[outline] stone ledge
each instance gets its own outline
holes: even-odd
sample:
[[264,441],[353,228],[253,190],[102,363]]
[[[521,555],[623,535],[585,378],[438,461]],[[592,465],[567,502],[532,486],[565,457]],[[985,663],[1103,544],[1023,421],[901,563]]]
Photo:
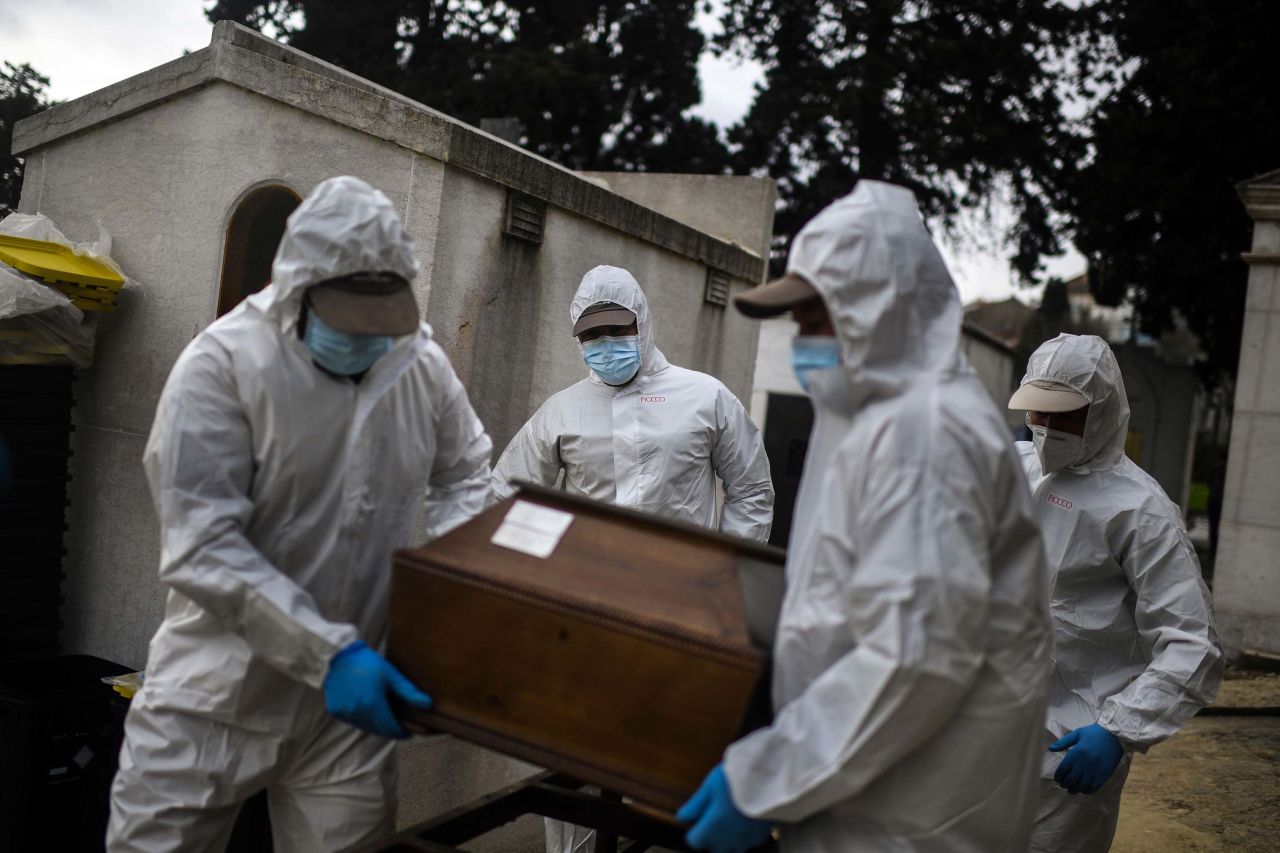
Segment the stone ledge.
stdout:
[[1215,618],[1226,657],[1233,661],[1238,658],[1242,648],[1255,648],[1274,653],[1280,654],[1280,614],[1270,613],[1262,613],[1222,606],[1215,603]]
[[11,151],[16,156],[25,156],[35,149],[62,138],[82,132],[105,122],[119,119],[153,106],[190,90],[206,85],[215,78],[215,51],[211,48],[205,48],[82,97],[50,108],[20,121],[14,125]]
[[258,53],[232,44],[221,45],[215,69],[217,81],[229,84],[438,160],[447,160],[451,121],[431,111],[419,110],[402,100],[386,98],[349,85],[345,81],[292,64],[282,64]]
[[225,21],[215,25],[209,47],[23,120],[14,129],[13,153],[21,156],[66,137],[133,114],[197,88],[219,82],[229,84],[398,145],[508,187],[533,195],[564,209],[721,270],[753,284],[764,279],[765,261],[759,255],[710,235],[630,201],[565,168],[385,88],[237,24]]
[[1280,220],[1280,169],[1240,183],[1236,190],[1253,220]]
[[525,154],[522,150],[459,123],[453,125],[446,161],[451,165],[544,200],[552,204],[692,258],[754,284],[760,282],[764,261],[754,253],[714,237],[620,196],[572,172]]

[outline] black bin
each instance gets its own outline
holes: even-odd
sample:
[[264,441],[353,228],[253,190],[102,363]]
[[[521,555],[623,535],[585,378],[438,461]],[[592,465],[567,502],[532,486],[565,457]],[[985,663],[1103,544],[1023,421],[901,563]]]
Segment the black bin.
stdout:
[[0,764],[0,851],[102,851],[107,821],[110,783],[115,772],[122,738],[125,703],[101,678],[131,672],[130,668],[88,655],[68,655],[0,667],[0,745],[4,757]]

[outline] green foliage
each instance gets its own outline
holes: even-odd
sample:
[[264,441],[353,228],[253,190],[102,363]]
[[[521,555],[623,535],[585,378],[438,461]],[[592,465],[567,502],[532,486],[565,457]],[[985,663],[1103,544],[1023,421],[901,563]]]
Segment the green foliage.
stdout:
[[14,125],[20,120],[36,113],[49,106],[44,96],[50,81],[26,64],[16,66],[4,61],[0,74],[0,218],[6,216],[16,208],[20,199],[23,169],[22,162],[11,154]]
[[1091,261],[1091,286],[1102,305],[1133,299],[1145,332],[1158,336],[1180,312],[1205,345],[1211,377],[1234,371],[1239,346],[1249,225],[1233,185],[1280,166],[1280,95],[1271,36],[1280,30],[1280,2],[1239,0],[1228,8],[1202,0],[1179,4],[1144,0],[726,0],[717,49],[761,62],[766,77],[745,120],[729,131],[727,150],[711,125],[685,115],[700,100],[696,60],[708,45],[693,21],[701,0],[259,0],[215,0],[208,17],[240,21],[466,121],[513,116],[526,128],[522,145],[571,168],[771,174],[779,183],[777,262],[790,236],[823,205],[847,191],[858,176],[888,180],[913,189],[930,219],[950,227],[964,210],[983,212],[992,201],[1011,204],[1015,220],[1007,235],[1015,269],[1025,281],[1037,277],[1041,257],[1060,251],[1059,237],[1070,236]]
[[767,78],[746,120],[731,132],[739,168],[767,170],[780,184],[779,234],[791,235],[822,206],[848,191],[857,176],[891,181],[914,190],[927,215],[950,224],[962,208],[979,208],[994,198],[1008,197],[1017,217],[1010,234],[1016,271],[1029,280],[1038,270],[1040,256],[1060,252],[1051,219],[1061,173],[1073,164],[1083,148],[1063,117],[1054,68],[1057,51],[1074,30],[1075,13],[1052,0],[734,0],[719,47],[763,63]]
[[1069,214],[1071,236],[1091,263],[1091,289],[1103,305],[1132,299],[1145,332],[1156,335],[1170,327],[1175,310],[1184,317],[1207,353],[1206,378],[1211,382],[1236,370],[1248,271],[1239,254],[1249,248],[1251,225],[1234,188],[1238,182],[1280,167],[1280,91],[1275,36],[1280,30],[1280,4],[1272,0],[1238,0],[1229,4],[1202,2],[1170,4],[1161,0],[1103,0],[1092,6],[1095,67],[1087,69],[1080,86],[1104,92],[1087,121],[1092,137],[1088,159],[1068,183],[1063,212]]
[[1190,484],[1187,508],[1190,514],[1206,514],[1208,511],[1210,489],[1208,484],[1203,482],[1193,482]]
[[728,167],[727,153],[711,124],[683,114],[701,100],[696,67],[706,39],[694,25],[695,0],[527,0],[513,4],[485,0],[287,0],[219,0],[207,11],[211,20],[232,19],[283,38],[295,46],[477,126],[483,118],[515,117],[524,125],[526,148],[574,169],[722,172]]

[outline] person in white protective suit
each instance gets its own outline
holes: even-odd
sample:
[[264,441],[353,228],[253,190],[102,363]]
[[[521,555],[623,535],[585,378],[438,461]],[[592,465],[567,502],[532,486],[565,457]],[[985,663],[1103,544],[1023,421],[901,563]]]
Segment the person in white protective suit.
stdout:
[[[585,378],[549,398],[511,441],[492,471],[492,490],[499,499],[514,495],[519,479],[550,487],[560,484],[568,492],[681,520],[764,543],[771,531],[774,495],[763,438],[738,399],[715,377],[670,364],[655,344],[648,302],[636,279],[623,268],[601,265],[586,272],[570,305],[570,323],[590,373]],[[591,848],[595,832],[548,818],[545,828],[548,853],[578,853]],[[717,514],[716,477],[724,487],[723,509]]]
[[1223,662],[1205,584],[1178,510],[1155,481],[1124,454],[1130,412],[1121,372],[1110,347],[1099,337],[1062,334],[1040,346],[1030,358],[1026,375],[1008,407],[1027,410],[1034,441],[1018,443],[1043,534],[1053,578],[1051,601],[1055,643],[1038,810],[1030,849],[1037,851],[1106,851],[1116,828],[1122,790],[1133,751],[1142,752],[1177,732],[1199,709],[1213,701],[1221,681]]
[[[762,437],[738,399],[715,377],[670,364],[655,344],[648,302],[632,274],[618,267],[596,266],[584,276],[570,306],[570,320],[591,371],[587,377],[549,398],[511,441],[493,469],[492,487],[500,499],[514,494],[516,479],[553,487],[562,475],[565,491],[685,521],[757,541],[767,541],[771,529],[774,493]],[[716,477],[723,483],[724,504],[717,520]]]
[[961,303],[909,190],[866,179],[807,223],[793,242],[786,277],[737,298],[739,310],[757,318],[791,311],[800,328],[791,353],[797,377],[813,399],[816,419],[803,472],[786,562],[787,585],[774,649],[773,722],[736,742],[677,816],[692,824],[687,841],[696,848],[725,853],[751,848],[776,823],[784,851],[854,851],[1025,852],[1033,814],[1050,653],[1046,562],[1023,475],[1001,416],[961,352]]
[[393,831],[396,797],[392,739],[405,736],[387,697],[425,708],[431,701],[376,652],[386,635],[391,551],[407,545],[424,500],[429,535],[437,535],[482,510],[488,498],[490,442],[443,351],[419,316],[409,283],[418,271],[412,244],[387,197],[356,178],[338,177],[320,183],[289,219],[266,287],[200,333],[182,352],[164,389],[143,458],[161,526],[160,580],[169,588],[165,618],[151,642],[144,685],[131,703],[113,796],[107,847],[112,851],[221,851],[244,799],[266,789],[276,851],[321,851],[372,841]]

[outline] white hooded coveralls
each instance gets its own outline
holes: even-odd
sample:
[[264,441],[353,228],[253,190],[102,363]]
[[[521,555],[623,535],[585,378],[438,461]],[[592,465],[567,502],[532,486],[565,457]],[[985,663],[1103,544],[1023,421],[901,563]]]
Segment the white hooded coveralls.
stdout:
[[960,351],[961,306],[956,289],[907,189],[862,180],[851,193],[820,212],[796,237],[787,266],[817,288],[832,318],[841,347],[841,367],[809,374],[816,417],[789,544],[786,591],[774,653],[774,722],[728,748],[724,765],[735,804],[748,815],[779,821],[784,851],[858,851],[1025,851],[1034,805],[1050,648],[1045,559],[1021,472],[1002,418]]
[[[1097,723],[1118,737],[1129,750],[1143,751],[1177,732],[1199,709],[1215,700],[1224,664],[1200,567],[1178,511],[1155,480],[1124,454],[1130,412],[1121,372],[1112,350],[1100,337],[1063,334],[1041,345],[1031,357],[1022,384],[1038,380],[1063,384],[1089,400],[1081,457],[1073,465],[1044,477],[1033,443],[1018,442],[1042,530],[1053,579],[1051,601],[1055,645],[1045,741],[1049,743],[1072,730]],[[1031,849],[1049,851],[1103,851],[1110,847],[1128,763],[1127,755],[1108,784],[1093,795],[1070,795],[1053,781],[1053,774],[1065,754],[1045,753],[1040,804]]]
[[[721,531],[761,542],[768,541],[772,521],[774,494],[763,438],[738,399],[715,377],[670,364],[654,343],[652,321],[646,297],[634,277],[624,269],[603,265],[591,269],[582,279],[569,308],[571,328],[588,307],[601,302],[612,302],[635,313],[641,360],[636,377],[624,386],[609,386],[593,373],[549,398],[514,437],[493,469],[492,492],[501,500],[515,493],[514,480],[524,480],[550,487],[560,482],[565,491],[713,528],[717,528],[716,476],[722,480],[725,501],[717,523]],[[547,819],[547,851],[562,853],[590,850],[594,833],[585,828]]]
[[554,487],[562,473],[565,491],[713,528],[717,528],[716,476],[724,483],[724,505],[718,521],[719,530],[757,541],[767,541],[771,527],[774,495],[762,436],[737,398],[715,377],[670,364],[654,343],[651,316],[646,298],[631,273],[617,267],[598,266],[586,273],[571,303],[570,321],[575,324],[585,309],[599,302],[613,302],[635,313],[642,361],[636,378],[625,386],[610,386],[593,374],[548,399],[511,441],[493,470],[493,488],[499,499],[513,495],[515,479]]
[[243,799],[267,788],[277,850],[327,850],[371,840],[393,828],[395,797],[392,742],[327,717],[321,688],[333,655],[359,638],[378,648],[386,636],[391,551],[408,545],[422,501],[432,537],[478,513],[487,501],[491,444],[451,366],[425,323],[376,362],[358,383],[320,371],[297,333],[303,293],[312,283],[358,271],[389,270],[411,280],[418,271],[412,244],[387,197],[356,178],[325,180],[291,216],[273,264],[271,284],[199,334],[180,354],[161,397],[143,460],[162,528],[160,578],[169,590],[164,620],[151,642],[145,684],[132,702],[113,798],[110,850],[221,850]]

